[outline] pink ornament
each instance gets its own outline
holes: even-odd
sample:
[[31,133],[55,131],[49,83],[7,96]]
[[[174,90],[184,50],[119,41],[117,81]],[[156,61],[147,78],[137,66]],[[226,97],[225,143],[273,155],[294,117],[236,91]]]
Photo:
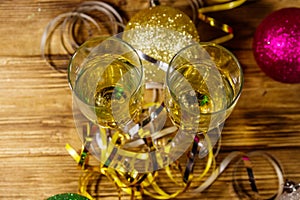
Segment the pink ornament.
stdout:
[[253,52],[257,63],[262,70],[269,76],[275,80],[286,83],[300,83],[300,8],[285,8],[276,11],[267,16],[260,24],[257,29],[254,36],[253,45]]

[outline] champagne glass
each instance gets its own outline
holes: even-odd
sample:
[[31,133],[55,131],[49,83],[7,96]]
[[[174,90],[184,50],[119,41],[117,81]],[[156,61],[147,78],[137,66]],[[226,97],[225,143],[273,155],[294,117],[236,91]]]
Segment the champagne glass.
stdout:
[[68,70],[68,77],[74,100],[78,105],[81,112],[92,122],[106,128],[116,128],[121,126],[125,126],[133,120],[138,117],[142,100],[143,68],[141,61],[137,53],[129,44],[115,36],[113,37],[99,37],[89,40],[79,47],[71,59]]
[[[143,67],[139,56],[132,46],[121,39],[119,35],[108,37],[98,37],[88,40],[78,48],[72,57],[68,69],[68,79],[73,95],[73,112],[77,130],[87,150],[97,157],[101,163],[99,167],[110,169],[110,174],[117,174],[123,178],[129,176],[139,181],[144,175],[135,174],[126,168],[126,166],[131,167],[127,160],[131,158],[126,151],[124,154],[122,150],[118,151],[121,144],[130,137],[128,133],[123,131],[129,124],[133,124],[139,121],[139,116],[141,111],[143,95],[143,80],[144,76]],[[126,191],[132,194],[132,200],[137,193],[130,189],[135,182],[125,182],[118,180],[118,187],[128,187]],[[117,175],[113,178],[116,182]]]
[[166,76],[165,104],[170,117],[174,124],[181,128],[183,131],[200,136],[206,133],[210,141],[208,145],[208,140],[200,140],[198,144],[201,150],[192,153],[198,153],[200,158],[205,157],[211,149],[217,142],[220,136],[225,119],[229,116],[237,102],[241,92],[243,83],[243,75],[241,67],[237,59],[230,51],[219,45],[212,43],[195,43],[179,51],[173,58],[170,63]]

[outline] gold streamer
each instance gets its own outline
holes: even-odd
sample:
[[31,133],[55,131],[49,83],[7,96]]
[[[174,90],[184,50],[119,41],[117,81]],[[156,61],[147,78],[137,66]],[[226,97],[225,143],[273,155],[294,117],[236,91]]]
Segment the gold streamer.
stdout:
[[[217,178],[233,160],[241,157],[256,156],[261,156],[267,159],[273,166],[278,177],[278,191],[275,195],[279,196],[282,193],[284,180],[283,175],[282,168],[277,160],[272,156],[263,152],[252,152],[248,153],[240,152],[232,152],[221,162],[219,167],[216,167],[213,151],[209,152],[205,169],[200,176],[194,176],[191,173],[186,184],[183,180],[183,178],[181,183],[175,180],[174,175],[170,166],[166,167],[165,169],[169,177],[176,185],[181,187],[175,192],[170,194],[160,187],[156,179],[159,175],[159,172],[148,173],[144,174],[132,173],[123,173],[111,168],[91,166],[87,164],[88,153],[85,157],[80,155],[67,143],[66,148],[75,161],[79,164],[81,160],[87,165],[83,165],[83,175],[79,181],[79,190],[80,194],[92,200],[95,200],[93,196],[88,192],[92,180],[99,180],[101,176],[105,176],[111,183],[115,185],[119,200],[121,200],[122,195],[122,191],[131,196],[131,199],[142,199],[143,194],[147,195],[153,198],[162,200],[175,198],[187,190],[191,189],[192,193],[196,195],[203,191],[213,183]],[[212,173],[202,184],[193,189],[190,185],[192,181],[201,181],[212,167]],[[172,164],[177,169],[182,172],[179,161]],[[204,135],[209,145],[210,145],[208,136]],[[151,186],[154,190],[154,192],[148,188]],[[84,153],[83,149],[80,154]],[[255,177],[249,177],[250,179]],[[235,181],[236,186],[238,185]]]
[[[66,149],[75,161],[82,169],[84,173],[79,182],[79,190],[81,194],[92,200],[94,200],[92,196],[88,191],[89,181],[99,178],[100,176],[104,176],[114,183],[118,189],[119,193],[119,200],[121,197],[120,190],[132,196],[132,200],[134,198],[138,199],[142,198],[142,194],[150,196],[157,199],[171,199],[176,197],[188,189],[192,181],[196,180],[199,181],[208,173],[213,163],[215,164],[214,156],[213,151],[209,151],[207,162],[204,170],[201,175],[194,179],[191,171],[190,170],[187,182],[184,181],[184,177],[182,177],[182,183],[175,180],[173,172],[169,166],[165,168],[165,170],[170,180],[180,187],[176,192],[169,194],[163,189],[158,184],[155,179],[159,173],[159,172],[140,174],[134,170],[131,172],[123,172],[121,167],[117,169],[109,168],[109,164],[104,163],[97,167],[88,165],[88,158],[89,157],[88,150],[88,146],[91,141],[90,134],[90,125],[87,123],[83,126],[85,134],[85,145],[83,145],[80,154],[79,154],[72,148],[70,144],[66,144]],[[112,147],[118,139],[120,133],[116,132],[112,137],[112,144],[107,147],[107,152],[113,152],[112,148],[117,148],[116,146]],[[211,144],[208,136],[204,135],[205,139],[208,144],[208,148],[211,149]],[[172,164],[177,168],[181,169],[179,161]],[[155,193],[152,192],[148,189],[150,186],[154,189]],[[161,164],[162,160],[158,159],[158,164]],[[156,147],[151,144],[150,145],[151,149]],[[148,134],[146,133],[142,133],[142,128],[140,134]],[[102,129],[104,136],[106,132]]]
[[221,2],[221,4],[218,3],[218,4],[205,7],[199,9],[198,11],[201,13],[214,12],[227,10],[235,8],[241,5],[247,1],[248,0],[235,0],[231,1],[226,1],[228,2],[220,1],[215,1],[217,2]]
[[[204,171],[198,176],[194,178],[192,172],[189,174],[187,182],[184,181],[184,177],[182,177],[182,182],[178,182],[174,177],[173,173],[170,166],[165,167],[165,171],[167,175],[170,179],[173,182],[178,186],[182,187],[175,192],[170,194],[161,188],[155,180],[155,177],[148,175],[147,177],[148,181],[152,184],[150,184],[156,193],[150,192],[146,186],[143,190],[144,194],[145,194],[153,198],[162,200],[175,198],[179,195],[187,190],[193,181],[201,181],[205,175],[209,172],[209,170],[213,167],[212,171],[215,171],[216,165],[216,163],[214,157],[213,150],[209,151],[207,162]],[[208,148],[211,149],[211,144],[208,136],[204,134],[205,140],[206,140],[208,144]],[[179,162],[176,162],[171,165],[174,165],[177,169],[181,170],[180,171],[182,175],[182,171]]]
[[220,22],[213,18],[205,15],[202,13],[214,12],[227,10],[235,8],[241,5],[247,1],[245,0],[234,0],[236,1],[232,1],[220,4],[210,6],[201,8],[198,9],[198,18],[204,22],[208,24],[212,27],[214,27],[223,31],[227,35],[211,40],[210,42],[216,43],[219,44],[228,41],[234,37],[234,35],[232,27],[224,23]]

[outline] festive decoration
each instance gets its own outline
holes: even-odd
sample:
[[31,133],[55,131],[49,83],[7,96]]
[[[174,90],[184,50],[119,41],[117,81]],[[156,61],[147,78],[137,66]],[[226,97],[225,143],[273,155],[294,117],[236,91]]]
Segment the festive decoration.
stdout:
[[189,35],[195,39],[195,40],[199,40],[199,38],[198,33],[194,24],[192,21],[186,14],[179,10],[171,7],[165,6],[157,6],[144,10],[142,10],[133,16],[128,23],[125,30],[133,29],[141,27],[162,27],[183,33],[185,35]]
[[66,67],[71,56],[78,47],[88,39],[97,36],[104,36],[102,35],[110,36],[116,34],[125,27],[123,19],[116,9],[107,3],[99,1],[88,1],[80,4],[74,11],[60,14],[48,23],[42,36],[40,50],[41,48],[41,55],[53,69],[64,73],[67,71]]
[[278,200],[299,200],[300,198],[300,189],[298,189],[294,192],[290,193],[286,193],[286,192],[280,196]]
[[[129,177],[129,174],[122,174],[110,168],[90,165],[88,161],[88,153],[85,147],[80,156],[73,148],[67,145],[67,149],[78,164],[85,171],[80,179],[79,188],[80,193],[92,200],[96,199],[92,196],[102,197],[97,192],[101,192],[101,188],[99,188],[99,183],[92,183],[104,178],[109,182],[116,187],[117,198],[120,200],[125,196],[120,193],[124,192],[130,195],[132,200],[135,199],[142,199],[143,194],[147,195],[155,199],[172,199],[184,192],[189,192],[194,194],[201,193],[213,184],[215,180],[219,177],[232,162],[234,162],[233,186],[239,197],[251,199],[269,199],[292,200],[299,199],[299,184],[289,181],[284,182],[283,169],[278,160],[273,156],[267,153],[260,151],[254,151],[246,153],[239,151],[235,151],[228,154],[222,161],[219,166],[215,165],[214,155],[210,152],[211,155],[208,157],[207,164],[201,175],[192,179],[203,182],[200,186],[195,188],[191,187],[191,182],[185,183],[181,176],[183,172],[181,168],[180,162],[176,162],[165,168],[165,172],[161,171],[145,174],[137,177]],[[256,180],[255,173],[261,169],[255,167],[262,161],[270,164],[270,171],[276,173],[277,183],[276,193],[273,193],[271,198],[266,198],[266,196],[259,194],[259,191],[264,189],[261,183],[259,188],[257,182],[264,181],[264,179]],[[174,182],[174,187],[178,188],[175,192],[169,193],[167,188],[160,187],[159,173],[164,173],[165,178],[169,178],[169,185]],[[248,180],[244,178],[241,177],[248,177]],[[208,175],[206,179],[202,178]]]
[[[169,124],[163,124],[170,115],[164,108],[175,104],[163,103],[169,99],[163,97],[165,72],[175,71],[175,67],[171,65],[180,51],[185,49],[192,44],[199,44],[200,39],[195,26],[188,16],[179,10],[166,6],[159,5],[152,1],[154,7],[139,12],[132,18],[126,26],[126,31],[116,36],[117,40],[130,44],[138,55],[142,58],[146,68],[145,73],[146,83],[142,83],[146,94],[137,94],[145,97],[141,107],[140,119],[132,120],[130,124],[118,123],[112,127],[108,126],[103,127],[97,120],[92,120],[86,115],[95,112],[94,105],[85,113],[79,109],[80,105],[73,101],[74,117],[78,133],[82,140],[83,146],[80,154],[67,144],[66,149],[84,172],[79,181],[79,191],[83,196],[69,193],[57,195],[49,198],[48,200],[74,199],[83,200],[101,197],[101,182],[111,184],[113,192],[112,196],[120,199],[124,197],[124,193],[132,199],[142,199],[144,194],[156,199],[172,199],[184,192],[201,193],[213,183],[232,161],[239,159],[235,168],[234,187],[242,195],[253,197],[259,196],[258,192],[261,188],[257,187],[254,174],[255,157],[261,156],[270,163],[275,170],[278,178],[278,189],[275,197],[280,196],[283,190],[283,175],[282,170],[275,158],[262,152],[231,152],[217,167],[215,159],[221,144],[215,145],[219,140],[221,131],[220,126],[213,127],[212,132],[186,133],[179,122],[176,126],[169,120]],[[95,66],[99,65],[100,61],[94,59],[93,55],[99,56],[99,51],[103,51],[103,45],[99,48],[97,38],[90,44],[88,40],[82,47],[78,45],[86,39],[81,37],[83,25],[93,26],[92,33],[100,34],[100,22],[90,15],[90,11],[102,11],[109,19],[110,28],[114,34],[119,31],[117,27],[123,27],[122,17],[110,6],[101,2],[92,1],[81,4],[74,12],[60,15],[49,23],[43,37],[41,49],[46,58],[45,50],[51,50],[46,47],[51,37],[50,31],[59,25],[61,26],[60,38],[64,51],[71,55],[73,50],[80,49],[74,55],[83,61],[75,64],[69,72],[69,81],[72,88],[78,83],[83,71],[90,72],[81,68],[90,62]],[[221,72],[230,76],[224,76],[226,82],[236,84],[230,85],[226,95],[227,101],[222,103],[226,106],[211,112],[201,113],[209,117],[207,121],[210,125],[221,124],[230,114],[241,92],[243,76],[238,62],[230,52],[220,46],[210,43],[201,43],[201,48],[205,49],[205,54],[209,55],[207,60],[200,62],[201,66],[198,70],[202,76],[203,80],[193,79],[196,83],[187,97],[195,96],[196,100],[195,108],[208,108],[212,100],[211,92],[208,87],[207,95],[196,91],[195,86],[209,87],[204,83],[210,78],[216,88],[224,81],[209,76],[210,64],[218,68]],[[233,31],[231,27],[203,14],[204,13],[231,9],[240,5],[247,0],[225,1],[220,4],[198,9],[198,18],[216,28],[224,31],[228,35],[214,40],[215,44],[230,40],[233,36]],[[126,97],[130,98],[131,94],[125,94],[123,88],[112,83],[103,93],[107,101],[112,100],[109,96],[110,89],[114,90],[117,100],[122,100]],[[192,55],[196,55],[196,59],[204,56],[198,51],[191,51],[183,60],[190,63],[189,68],[185,68],[183,74],[189,76],[195,72],[190,61]],[[239,175],[245,176],[238,169],[246,171],[251,186],[250,193],[246,193],[240,181]],[[124,76],[116,76],[112,71],[122,74],[128,74],[127,69],[122,71],[112,67],[107,72],[108,80],[116,78],[122,80]],[[90,153],[101,162],[96,165],[90,165],[89,160]],[[226,115],[221,118],[217,117],[213,120],[210,116],[221,111]],[[128,65],[130,70],[136,66],[128,60],[121,60]],[[182,73],[173,83],[182,83]],[[94,100],[94,90],[87,89],[91,94],[91,100]],[[89,78],[82,83],[86,89],[86,83],[93,80]],[[109,113],[100,110],[95,116]],[[218,92],[220,102],[224,99],[222,93]],[[118,111],[114,117],[120,117],[123,111]],[[172,188],[163,187],[166,180]],[[184,115],[186,121],[191,120],[190,115]],[[184,98],[186,104],[192,98]],[[167,179],[159,179],[162,174]],[[203,64],[209,66],[205,71]],[[116,45],[112,45],[118,50],[121,50]],[[99,80],[99,73],[94,76]],[[120,124],[127,126],[120,129]],[[131,57],[128,52],[123,55]],[[216,145],[216,153],[212,150]],[[81,99],[86,100],[87,94]],[[198,167],[199,162],[205,163]],[[181,110],[177,108],[173,112]],[[206,125],[201,124],[207,129]]]
[[[284,178],[283,169],[279,161],[272,155],[268,153],[261,151],[253,151],[243,155],[241,157],[236,163],[234,167],[233,176],[233,187],[240,199],[277,199],[282,194],[284,187]],[[266,179],[264,177],[260,179],[259,174],[265,174],[265,172],[272,173],[272,180],[267,180],[273,182],[277,189],[276,192],[273,191],[269,193],[259,192],[264,189]],[[270,163],[264,168],[259,168],[257,163],[264,164]],[[246,176],[248,178],[242,178]]]
[[255,33],[253,43],[253,50],[256,61],[259,66],[267,75],[276,80],[286,83],[300,83],[300,13],[300,8],[285,8],[274,12],[267,16],[261,23],[258,27]]
[[[171,59],[178,51],[186,46],[191,44],[195,41],[199,42],[199,38],[197,30],[193,22],[186,14],[179,10],[168,6],[156,6],[139,12],[131,18],[125,28],[125,31],[132,30],[124,34],[123,35],[123,39],[133,46],[133,47],[149,57],[158,61],[161,61],[165,63],[169,63]],[[166,68],[161,69],[151,63],[153,63],[149,59],[145,59],[151,62],[144,62],[145,70],[145,75],[146,81],[164,82]]]
[[70,193],[65,193],[63,194],[58,194],[47,199],[48,200],[89,200],[89,199],[85,197],[78,194]]
[[284,193],[280,196],[278,200],[299,200],[300,198],[300,183],[296,184],[295,182],[287,180],[284,186]]
[[[41,41],[41,47],[40,47],[42,56],[53,69],[65,73],[66,69],[65,67],[70,57],[79,46],[89,38],[101,35],[113,35],[123,31],[125,26],[123,16],[112,6],[105,2],[99,1],[88,1],[82,3],[71,12],[63,13],[59,15],[49,22],[44,31]],[[197,22],[198,19],[227,34],[209,42],[222,43],[232,39],[234,35],[232,27],[204,14],[204,13],[221,11],[235,8],[243,4],[247,0],[237,0],[233,1],[229,0],[214,0],[209,3],[209,6],[203,7],[203,2],[199,2],[194,0],[189,0],[189,4],[191,9],[193,23]],[[159,7],[154,9],[155,10],[163,9],[167,12],[159,16],[160,11],[149,11],[148,14],[157,12],[157,16],[151,16],[150,20],[153,24],[162,22],[163,26],[168,29],[172,26],[177,26],[176,31],[185,33],[186,29],[191,35],[198,37],[197,32],[188,16],[179,10],[171,7],[176,6],[176,2],[172,1],[166,1],[150,0],[150,7]],[[144,15],[144,10],[137,15],[137,18]]]
[[[133,62],[132,58],[136,58],[135,50],[128,46],[120,37],[128,39],[137,38],[143,33],[138,29],[129,29],[121,34],[103,40],[95,38],[86,42],[78,49],[71,59],[68,73],[69,81],[73,94],[73,110],[76,127],[84,145],[81,156],[67,146],[67,148],[72,156],[83,168],[87,172],[81,180],[81,193],[87,196],[94,196],[86,190],[90,181],[88,177],[97,177],[102,176],[114,181],[119,189],[129,195],[139,198],[144,194],[157,199],[170,199],[174,198],[188,189],[200,192],[206,188],[207,184],[203,185],[199,184],[213,167],[214,160],[213,149],[219,138],[224,121],[234,107],[239,97],[242,88],[243,76],[238,60],[226,49],[216,44],[196,42],[192,39],[193,45],[183,46],[176,46],[172,39],[166,37],[161,43],[172,43],[173,47],[181,49],[167,66],[167,72],[173,71],[176,75],[170,75],[176,79],[166,85],[170,88],[177,88],[177,84],[187,83],[181,92],[173,91],[173,96],[179,95],[186,106],[179,105],[173,110],[165,111],[165,104],[168,109],[173,105],[163,103],[162,99],[168,102],[168,98],[162,98],[165,90],[159,82],[140,82],[148,95],[148,100],[142,93],[134,93],[146,100],[142,102],[142,109],[138,120],[132,119],[125,123],[117,121],[113,127],[104,125],[94,118],[98,118],[98,114],[106,115],[110,114],[110,110],[100,110],[100,106],[95,104],[100,95],[105,94],[105,100],[119,104],[110,95],[111,91],[117,91],[117,99],[122,96],[122,102],[126,102],[125,98],[136,100],[130,93],[119,94],[121,87],[127,90],[126,85],[133,89],[132,79],[136,79],[138,74],[128,80],[125,77],[136,68],[142,67],[140,62]],[[96,58],[100,56],[102,59],[102,54],[120,60],[119,55],[127,56],[125,64],[132,67],[120,74],[117,66],[110,68],[114,61],[105,62]],[[163,30],[167,37],[178,33],[169,29],[162,29],[155,26],[148,34],[150,43],[156,43],[155,37],[149,37]],[[157,178],[161,173],[166,174],[170,181],[177,189],[173,191],[162,188],[162,182]],[[87,152],[92,153],[99,161],[99,167],[91,167],[86,162]],[[184,114],[176,126],[170,122],[170,112],[180,112]],[[126,103],[116,111],[112,108],[111,113],[114,120],[126,113]],[[97,85],[97,90],[100,83],[107,83],[106,88],[103,93],[95,92],[95,90],[87,86],[92,83]],[[194,173],[194,167],[205,158],[207,163],[200,173]],[[198,124],[192,123],[195,128],[188,126],[192,118],[196,119],[202,114],[207,117]],[[82,90],[87,90],[90,95],[86,95],[78,101],[78,95]],[[118,47],[119,43],[126,46],[126,52]],[[111,82],[115,79],[118,81],[123,80],[125,84]],[[168,118],[170,123],[162,124],[164,118]],[[81,78],[86,75],[90,77],[82,82]],[[198,128],[200,123],[202,127],[201,133]],[[109,69],[102,73],[100,69]],[[102,113],[95,113],[99,109]],[[223,87],[224,82],[229,83]],[[156,69],[160,66],[153,65]],[[213,95],[213,91],[219,93]],[[144,72],[140,69],[139,74]],[[179,161],[180,157],[184,161]],[[229,74],[225,76],[220,74]]]
[[220,30],[227,34],[226,35],[216,38],[210,41],[210,42],[217,43],[217,44],[222,43],[228,41],[234,37],[234,35],[233,28],[227,24],[208,16],[204,13],[214,12],[232,9],[241,5],[247,1],[245,0],[237,0],[233,1],[229,0],[209,0],[211,1],[206,1],[204,2],[210,6],[208,6],[199,8],[198,11],[198,18],[202,21],[210,25],[210,26]]

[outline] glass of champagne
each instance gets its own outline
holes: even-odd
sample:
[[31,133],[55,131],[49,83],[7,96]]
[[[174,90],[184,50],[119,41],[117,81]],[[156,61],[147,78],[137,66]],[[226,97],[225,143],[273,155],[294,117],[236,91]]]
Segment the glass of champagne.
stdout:
[[195,43],[183,49],[176,54],[171,61],[168,69],[166,75],[165,104],[169,115],[174,124],[184,131],[199,136],[206,134],[210,141],[204,139],[199,141],[200,150],[198,152],[200,158],[206,156],[213,146],[217,143],[225,120],[231,113],[241,93],[243,82],[243,76],[242,69],[237,59],[230,51],[219,45],[211,43]]
[[112,37],[99,37],[89,40],[77,49],[71,59],[68,69],[68,80],[73,93],[73,98],[83,115],[92,122],[106,128],[119,128],[129,123],[138,117],[141,106],[143,86],[143,67],[140,59],[136,51],[127,43],[116,36]]

